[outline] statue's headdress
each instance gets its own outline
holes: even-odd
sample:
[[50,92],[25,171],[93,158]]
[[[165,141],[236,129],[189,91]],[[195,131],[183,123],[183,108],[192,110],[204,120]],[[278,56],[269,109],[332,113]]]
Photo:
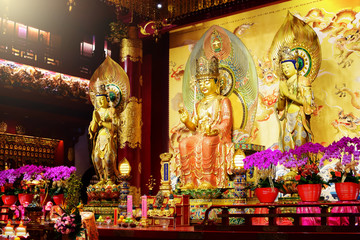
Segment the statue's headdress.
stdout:
[[[302,20],[296,17],[289,12],[283,24],[276,34],[269,50],[269,59],[273,59],[277,63],[281,63],[287,60],[296,61],[298,73],[298,75],[306,77],[312,82],[314,81],[320,69],[321,61],[321,50],[319,38],[313,28],[312,28]],[[294,57],[287,56],[291,52]],[[287,46],[288,50],[283,51]]]
[[107,92],[105,87],[105,83],[98,78],[95,84],[95,90],[96,96],[107,96]]
[[201,57],[198,59],[196,59],[196,75],[195,75],[197,80],[214,78],[217,79],[219,75],[218,59],[214,56],[209,59],[208,61],[205,57]]
[[118,113],[122,112],[124,110],[130,96],[130,86],[129,79],[122,67],[108,56],[104,61],[95,71],[90,80],[89,89],[91,102],[96,107],[96,96],[107,96],[107,99],[111,105],[115,108]]
[[297,54],[288,47],[285,46],[279,51],[279,55],[280,63],[291,62],[292,62],[296,70],[297,69],[299,68],[298,60],[298,58]]

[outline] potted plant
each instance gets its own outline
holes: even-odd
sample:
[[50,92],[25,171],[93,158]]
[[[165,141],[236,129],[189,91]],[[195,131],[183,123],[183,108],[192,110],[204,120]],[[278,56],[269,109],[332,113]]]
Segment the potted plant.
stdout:
[[55,167],[49,168],[45,171],[44,176],[44,178],[48,180],[50,188],[49,189],[49,194],[53,199],[56,205],[62,205],[64,202],[64,200],[66,192],[66,188],[67,184],[66,182],[70,177],[76,170],[76,168],[72,166],[73,167],[62,166],[59,166]]
[[62,239],[74,239],[78,236],[82,229],[81,216],[78,209],[76,208],[75,208],[69,212],[64,209],[63,210],[63,214],[61,215],[57,214],[60,216],[56,219],[54,226],[55,231],[62,236],[63,236]]
[[7,205],[13,205],[17,200],[17,196],[19,192],[19,187],[16,186],[20,184],[20,180],[17,178],[19,177],[15,169],[8,169],[3,171],[2,172],[1,170],[0,175],[1,197],[4,204]]
[[21,180],[20,185],[19,193],[18,195],[20,204],[25,205],[32,203],[34,197],[34,193],[35,187],[40,184],[40,182],[43,178],[43,174],[46,168],[43,166],[30,165],[26,165],[14,170],[20,175]]
[[79,205],[80,201],[80,197],[81,193],[80,192],[82,184],[81,178],[74,173],[74,168],[68,169],[63,168],[64,172],[71,173],[70,177],[65,177],[66,179],[67,195],[65,203],[61,206],[57,206],[61,209],[62,214],[57,214],[59,215],[54,226],[56,232],[62,235],[62,239],[75,239],[80,233],[82,229],[81,217],[79,210],[81,204]]
[[359,184],[360,178],[357,173],[356,168],[359,164],[360,148],[360,138],[356,137],[355,138],[343,137],[339,141],[335,141],[326,148],[323,158],[321,160],[321,165],[327,160],[331,162],[333,160],[337,161],[336,165],[334,170],[330,172],[331,176],[329,182],[335,184],[335,189],[338,197],[340,201],[355,200],[358,198],[359,192]]
[[275,180],[275,168],[278,163],[280,157],[282,153],[278,150],[273,150],[269,148],[263,151],[261,151],[246,157],[244,160],[244,169],[248,169],[257,168],[257,176],[255,179],[255,183],[252,187],[255,189],[255,193],[261,203],[269,203],[274,202],[277,196],[279,191],[282,187],[282,184]]
[[298,193],[302,201],[306,202],[309,201],[318,201],[320,197],[321,191],[323,185],[329,185],[322,178],[319,174],[319,166],[320,160],[325,149],[321,144],[309,142],[297,147],[288,151],[284,152],[282,157],[279,162],[281,164],[288,168],[293,169],[296,173],[295,179],[297,186]]

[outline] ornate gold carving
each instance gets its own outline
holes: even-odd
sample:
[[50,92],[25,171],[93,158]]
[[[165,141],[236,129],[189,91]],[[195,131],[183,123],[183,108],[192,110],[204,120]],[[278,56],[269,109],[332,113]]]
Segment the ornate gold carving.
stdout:
[[25,134],[25,130],[24,126],[20,125],[17,125],[16,128],[15,132],[16,130],[16,134],[24,135]]
[[128,194],[133,196],[133,205],[138,206],[140,205],[141,193],[141,189],[139,186],[138,188],[134,186],[130,186],[129,192],[130,193]]
[[3,120],[0,124],[0,133],[5,133],[7,130],[7,125]]
[[163,153],[160,155],[161,161],[161,184],[160,189],[164,195],[165,196],[169,196],[171,192],[171,188],[170,171],[170,166],[169,166],[171,158],[172,158],[173,154],[166,152],[167,153]]
[[131,168],[129,161],[125,158],[123,158],[120,162],[118,168],[119,171],[122,176],[130,176]]
[[127,143],[129,147],[134,148],[141,147],[141,138],[142,116],[142,100],[135,97],[131,97],[124,111],[120,115],[120,121],[121,126],[119,129],[119,142],[120,148],[124,148]]
[[155,180],[151,174],[148,180],[148,183],[145,185],[148,187],[149,191],[152,191],[154,187],[156,184]]
[[120,58],[123,63],[128,57],[132,62],[142,61],[142,54],[143,56],[142,49],[142,41],[139,39],[133,39],[125,38],[121,40]]

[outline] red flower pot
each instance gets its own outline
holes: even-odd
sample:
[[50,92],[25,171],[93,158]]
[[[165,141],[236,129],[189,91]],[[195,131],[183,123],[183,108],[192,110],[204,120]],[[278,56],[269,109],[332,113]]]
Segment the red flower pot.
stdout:
[[357,200],[359,193],[359,184],[351,182],[345,182],[341,183],[335,183],[335,189],[338,197],[340,201],[344,201]]
[[2,195],[2,200],[5,206],[6,205],[10,205],[10,206],[14,204],[17,200],[17,196],[15,195]]
[[320,184],[302,184],[297,186],[299,196],[303,202],[311,202],[318,201],[320,197],[322,185]]
[[255,193],[257,197],[261,203],[273,203],[278,195],[279,189],[275,188],[273,188],[273,189],[269,187],[270,188],[257,188],[255,189]]
[[54,194],[53,199],[56,205],[63,205],[64,201],[64,194],[57,194],[59,195],[55,195]]
[[33,194],[21,193],[22,194],[18,194],[19,201],[21,205],[25,204],[27,202],[29,204],[31,203],[34,197],[34,195]]

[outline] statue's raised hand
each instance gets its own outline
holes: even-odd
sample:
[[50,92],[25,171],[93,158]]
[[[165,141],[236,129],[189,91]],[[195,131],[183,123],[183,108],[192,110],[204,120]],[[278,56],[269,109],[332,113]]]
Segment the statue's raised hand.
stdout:
[[189,114],[184,108],[180,108],[182,109],[178,109],[180,110],[178,111],[180,115],[180,120],[184,123],[188,121],[189,119]]

